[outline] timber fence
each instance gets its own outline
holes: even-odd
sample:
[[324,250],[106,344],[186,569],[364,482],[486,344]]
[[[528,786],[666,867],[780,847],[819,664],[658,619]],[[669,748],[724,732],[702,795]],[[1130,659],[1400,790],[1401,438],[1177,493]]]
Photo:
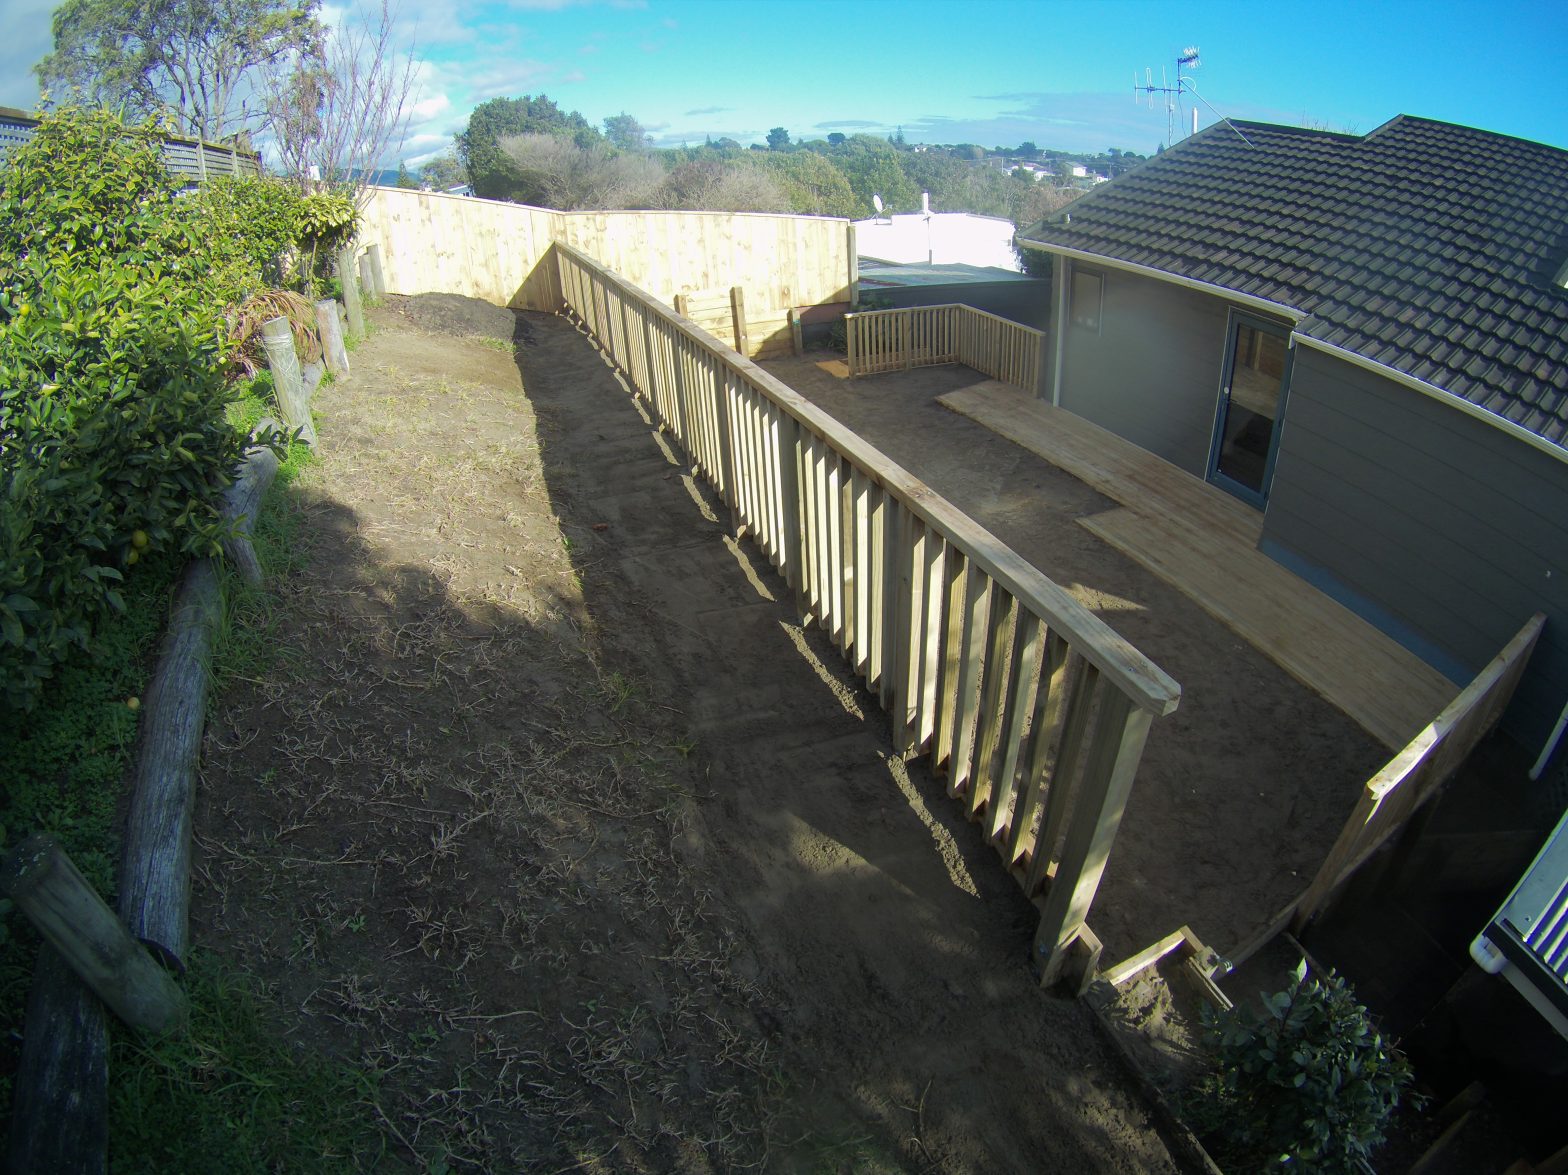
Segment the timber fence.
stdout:
[[[238,150],[234,145],[213,144],[190,139],[167,137],[160,143],[164,162],[171,175],[203,183],[213,177],[258,176],[262,173],[259,153]],[[7,148],[21,145],[33,137],[40,120],[23,116],[0,113],[0,158],[4,157]]]
[[845,316],[849,376],[854,377],[922,366],[962,363],[993,378],[1022,388],[1032,395],[1037,391],[1044,345],[1044,333],[964,304],[937,305],[851,313]]
[[1069,957],[1094,947],[1085,922],[1154,718],[1177,708],[1179,686],[1045,575],[912,475],[784,384],[582,251],[558,243],[554,254],[565,305],[723,500],[738,533],[750,536],[793,591],[799,610],[827,633],[891,715],[895,749],[907,756],[926,754],[950,793],[982,828],[1026,893],[1042,909],[1035,958],[1045,983],[1057,977]]

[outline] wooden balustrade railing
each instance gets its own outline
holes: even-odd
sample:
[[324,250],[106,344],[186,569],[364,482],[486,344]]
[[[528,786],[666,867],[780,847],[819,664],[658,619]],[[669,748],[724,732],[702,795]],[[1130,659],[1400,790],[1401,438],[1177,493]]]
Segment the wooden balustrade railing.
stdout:
[[959,363],[1034,394],[1037,390],[1044,345],[1044,333],[967,305],[949,304],[851,313],[845,316],[849,376],[853,377],[924,366]]
[[561,243],[553,249],[566,306],[726,503],[737,530],[750,536],[793,591],[799,608],[827,633],[890,713],[895,746],[904,755],[924,754],[1042,912],[1036,958],[1045,983],[1056,977],[1084,926],[1153,719],[1177,708],[1178,685],[1055,583],[931,489],[783,383],[585,254]]

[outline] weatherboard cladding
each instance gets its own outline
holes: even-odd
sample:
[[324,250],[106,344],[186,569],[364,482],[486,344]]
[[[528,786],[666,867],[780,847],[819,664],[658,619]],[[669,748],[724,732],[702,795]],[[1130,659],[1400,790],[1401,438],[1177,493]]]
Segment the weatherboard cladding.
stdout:
[[1214,125],[1081,199],[1024,234],[1027,239],[1136,264],[1289,306],[1305,314],[1298,332],[1452,392],[1558,445],[1568,446],[1568,291],[1555,283],[1568,258],[1568,151],[1450,124],[1401,115],[1364,137],[1248,122]]

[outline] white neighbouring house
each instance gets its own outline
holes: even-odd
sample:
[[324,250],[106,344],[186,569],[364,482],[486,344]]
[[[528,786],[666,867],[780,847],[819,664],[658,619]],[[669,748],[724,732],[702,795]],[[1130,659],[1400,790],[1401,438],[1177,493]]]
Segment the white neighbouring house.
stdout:
[[1022,271],[1012,245],[1015,228],[1011,221],[1004,218],[954,212],[930,212],[928,197],[923,196],[924,211],[854,221],[857,254],[863,259],[903,264],[962,264]]

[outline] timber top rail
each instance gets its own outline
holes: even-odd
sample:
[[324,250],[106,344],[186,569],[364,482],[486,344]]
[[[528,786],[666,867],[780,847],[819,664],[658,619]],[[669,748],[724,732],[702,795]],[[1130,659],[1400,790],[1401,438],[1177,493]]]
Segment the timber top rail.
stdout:
[[1098,943],[1085,923],[1154,719],[1176,709],[1181,692],[1175,682],[1057,584],[918,479],[820,408],[665,305],[575,248],[557,243],[553,253],[565,306],[725,502],[736,533],[750,536],[788,583],[800,614],[821,627],[889,713],[894,749],[902,756],[929,755],[932,767],[1042,913],[1035,944],[1043,982],[1057,978],[1074,955],[1088,973],[1098,959]]
[[1181,687],[1166,673],[1056,583],[970,517],[843,424],[758,365],[745,358],[691,320],[685,318],[572,246],[557,242],[555,248],[568,257],[594,268],[598,277],[616,288],[623,296],[682,326],[693,344],[744,377],[793,418],[819,436],[830,437],[842,454],[907,506],[920,520],[943,531],[1013,596],[1031,605],[1093,664],[1133,699],[1139,708],[1161,717],[1176,710]]

